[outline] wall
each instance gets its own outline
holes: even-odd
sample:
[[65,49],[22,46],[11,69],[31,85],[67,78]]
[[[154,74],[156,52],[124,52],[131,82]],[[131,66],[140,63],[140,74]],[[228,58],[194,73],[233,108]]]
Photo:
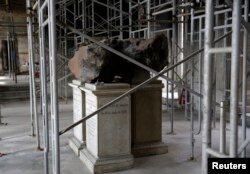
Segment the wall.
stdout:
[[[8,38],[9,33],[13,33],[14,30],[15,38],[15,47],[17,62],[17,66],[18,72],[23,72],[28,70],[23,66],[26,63],[24,62],[28,62],[28,49],[27,42],[28,44],[27,35],[27,30],[26,15],[25,8],[14,9],[13,12],[13,18],[14,28],[13,26],[11,21],[12,21],[11,15],[6,13],[4,8],[0,8],[0,40],[7,40]],[[2,55],[1,52],[1,48],[0,51],[0,72],[4,70],[3,69],[1,65],[1,59]]]
[[19,36],[17,39],[17,55],[19,56],[17,56],[19,60],[19,68],[20,72],[27,72],[28,70],[27,62],[28,63],[29,62],[28,51],[28,43],[27,36]]

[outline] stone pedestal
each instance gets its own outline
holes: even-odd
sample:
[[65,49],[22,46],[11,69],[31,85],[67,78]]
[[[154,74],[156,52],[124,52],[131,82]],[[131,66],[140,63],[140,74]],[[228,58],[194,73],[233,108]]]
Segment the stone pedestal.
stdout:
[[[73,80],[73,82],[69,84],[73,89],[73,121],[74,123],[78,121],[84,117],[85,115],[85,95],[84,91],[83,91],[78,88],[84,85],[81,81],[77,80]],[[84,148],[85,146],[86,139],[85,123],[82,123],[74,128],[73,130],[73,134],[74,136],[70,138],[69,143],[69,145],[75,153],[79,156],[79,154],[80,150]]]
[[168,149],[167,145],[162,142],[162,91],[163,85],[161,81],[157,80],[145,86],[133,94],[131,96],[131,109],[132,131],[132,154],[136,157],[151,155],[167,153]]
[[[86,121],[86,148],[80,151],[80,159],[85,163],[89,170],[93,173],[98,173],[111,172],[131,168],[133,164],[133,156],[131,155],[131,151],[130,118],[130,96],[128,96],[119,101]],[[85,92],[86,110],[86,116],[115,98],[130,89],[128,84],[106,84],[98,85],[85,83],[85,87],[81,88]]]

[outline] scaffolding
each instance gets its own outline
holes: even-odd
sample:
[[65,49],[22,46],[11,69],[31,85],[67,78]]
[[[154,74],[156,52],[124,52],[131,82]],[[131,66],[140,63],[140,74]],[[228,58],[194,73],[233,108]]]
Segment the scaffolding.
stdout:
[[39,125],[39,121],[37,107],[37,102],[36,87],[35,72],[34,49],[33,42],[34,44],[33,29],[32,22],[34,18],[33,19],[32,5],[33,5],[30,0],[27,0],[26,2],[28,18],[27,16],[27,27],[28,33],[27,31],[28,37],[28,45],[29,51],[28,49],[29,57],[29,74],[30,94],[30,106],[31,126],[31,136],[35,136],[36,134],[37,145],[37,149],[41,150],[40,143],[40,138]]
[[[242,91],[242,106],[243,144],[239,149],[237,145],[238,141],[237,133],[238,129],[238,86],[239,86],[237,78],[239,62],[236,61],[240,54],[239,51],[239,38],[241,16],[239,8],[244,8],[245,20],[248,19],[248,4],[247,0],[243,6],[240,1],[234,1],[234,4],[220,4],[219,1],[206,1],[205,5],[201,0],[197,3],[186,1],[179,2],[175,1],[152,1],[148,0],[126,1],[129,7],[128,12],[124,11],[123,5],[122,1],[109,1],[101,2],[97,0],[91,2],[87,0],[85,1],[78,1],[74,7],[74,22],[80,18],[81,24],[72,23],[68,22],[65,13],[67,5],[63,5],[58,9],[64,9],[59,18],[64,24],[56,24],[61,28],[61,35],[64,40],[60,41],[62,47],[67,48],[65,42],[66,36],[73,35],[75,47],[86,40],[93,42],[106,49],[145,69],[153,74],[152,78],[137,86],[121,96],[105,105],[76,123],[59,132],[61,135],[127,95],[131,94],[144,85],[159,77],[166,79],[166,90],[167,100],[169,100],[168,94],[171,92],[171,100],[166,103],[171,105],[171,129],[170,133],[174,133],[174,93],[179,88],[185,88],[185,112],[186,118],[190,119],[190,145],[191,149],[190,156],[191,160],[195,158],[194,149],[195,135],[202,133],[202,173],[207,173],[207,160],[210,155],[217,157],[237,157],[239,152],[243,151],[242,156],[244,157],[244,149],[249,142],[246,138],[246,110],[246,83],[247,79],[246,74],[247,46],[247,23],[245,23],[244,36],[243,56]],[[169,38],[170,65],[159,73],[134,61],[129,57],[99,42],[98,36],[109,38],[116,38],[124,39],[127,31],[130,38],[149,38],[160,32],[164,32]],[[223,69],[224,73],[223,92],[223,98],[220,100],[217,96],[216,85],[216,74],[217,70],[215,63],[218,54],[223,54]],[[211,133],[216,124],[216,118],[218,107],[220,110],[220,127],[221,141],[219,150],[212,149],[211,145],[212,137]],[[229,156],[227,154],[225,140],[225,115],[229,98],[231,102],[230,109],[230,123],[231,139]],[[101,14],[96,10],[98,5],[106,9],[106,15]],[[125,25],[124,18],[128,18],[128,26]],[[232,40],[232,46],[228,46],[230,41]],[[182,44],[190,42],[189,46]],[[63,55],[67,58],[66,51]],[[230,63],[232,68],[227,68]],[[230,77],[228,72],[232,72]],[[202,46],[205,41],[205,47]],[[232,32],[229,30],[233,27]],[[215,18],[211,14],[215,14]],[[219,37],[222,33],[223,37]],[[195,125],[197,119],[197,125]]]
[[[53,174],[60,174],[59,136],[103,110],[124,97],[131,94],[143,86],[160,77],[166,82],[166,98],[171,120],[170,133],[174,134],[174,92],[179,93],[181,88],[185,89],[185,117],[190,120],[190,160],[194,160],[195,135],[202,133],[202,173],[207,174],[208,157],[246,157],[245,150],[250,141],[246,134],[247,81],[248,75],[247,67],[248,61],[249,4],[248,0],[242,1],[238,0],[222,2],[215,0],[200,1],[150,0],[129,0],[125,1],[117,0],[108,0],[104,1],[96,0],[63,0],[55,2],[50,0],[38,0],[38,6],[41,83],[42,111],[43,118],[45,173],[49,173],[48,166],[49,141],[48,110],[48,95],[51,101],[52,158]],[[58,84],[63,97],[67,101],[68,92],[67,87],[67,78],[71,75],[68,71],[67,64],[70,57],[70,51],[74,52],[79,46],[87,41],[92,42],[152,73],[152,77],[85,117],[81,120],[60,131],[58,127],[59,120],[58,111]],[[121,39],[132,38],[149,38],[161,32],[165,33],[169,40],[169,66],[158,72],[144,65],[100,42],[104,38],[117,38]],[[212,139],[212,130],[216,125],[219,121],[220,135],[219,150],[211,147]],[[230,113],[230,137],[229,152],[226,151],[226,113]],[[32,49],[31,19],[28,17],[29,44]],[[32,104],[35,101],[34,80],[30,79]],[[241,114],[242,127],[242,137],[238,137],[238,118]],[[241,95],[241,113],[238,110],[240,93]],[[238,74],[240,65],[244,67],[239,78]],[[34,66],[32,62],[30,72],[33,78]],[[30,63],[32,60],[32,52],[30,48]],[[31,104],[31,113],[36,107]],[[221,88],[219,96],[217,87]],[[223,68],[218,67],[220,61]],[[218,83],[221,77],[223,83]],[[50,93],[46,90],[49,85]],[[242,56],[242,63],[238,60]],[[35,122],[32,116],[30,121]],[[219,70],[224,72],[217,74]],[[27,0],[27,7],[30,7]],[[102,7],[102,12],[98,11]]]
[[[224,12],[226,24],[231,23],[227,26],[232,29],[231,40],[231,45],[227,47],[228,41],[225,41],[223,45],[219,47],[212,43],[213,38],[216,34],[213,29],[220,28],[218,18],[214,18],[210,15],[217,12],[214,7],[215,2],[211,0],[206,2],[205,25],[205,42],[204,65],[204,95],[203,126],[202,169],[202,173],[207,173],[207,160],[209,156],[218,157],[229,157],[233,158],[241,156],[246,157],[245,151],[244,150],[249,142],[246,138],[246,111],[247,85],[246,87],[247,79],[247,66],[248,38],[249,26],[248,22],[249,14],[249,3],[247,0],[243,2],[241,1],[227,1],[228,10]],[[213,104],[215,100],[213,89],[213,82],[215,79],[214,71],[216,54],[222,54],[224,58],[224,65],[228,64],[227,59],[228,54],[231,54],[230,65],[231,63],[230,72],[231,72],[230,77],[227,69],[224,69],[224,74],[230,78],[230,89],[228,86],[227,81],[227,77],[224,77],[224,100],[221,101],[220,110],[221,108],[220,125],[220,146],[219,150],[215,149],[211,146],[212,138],[211,116],[214,115],[213,110]],[[226,152],[226,117],[225,119],[226,105],[227,101],[230,102],[230,106],[229,110],[230,116],[230,127],[229,152]],[[238,135],[239,130],[238,123],[240,114],[238,110],[239,104],[238,95],[239,97],[239,86],[242,81],[242,111],[241,115],[242,121],[242,136],[241,141]],[[243,67],[242,78],[239,77],[240,57],[242,57]],[[241,28],[243,28],[244,39],[240,41]],[[240,50],[240,45],[243,41],[243,49]],[[241,50],[243,50],[243,56],[241,56]],[[245,14],[241,14],[243,10]],[[227,27],[223,27],[224,31]],[[231,17],[229,15],[231,11]],[[230,95],[227,95],[229,91]],[[244,18],[241,16],[244,15]]]
[[[40,60],[41,70],[41,78],[42,108],[44,135],[44,160],[45,168],[44,172],[47,173],[49,172],[48,162],[49,142],[49,137],[48,114],[48,106],[49,108],[48,100],[47,81],[48,77],[47,74],[49,74],[50,88],[50,100],[51,130],[52,140],[51,138],[52,146],[52,165],[53,173],[58,174],[60,173],[60,162],[59,139],[59,126],[58,103],[58,91],[57,68],[57,45],[56,38],[57,34],[56,31],[55,2],[47,0],[43,1],[38,1],[39,25]],[[48,46],[49,54],[47,57],[46,50],[46,46]],[[47,59],[49,63],[49,69],[48,71],[46,63]],[[48,40],[48,45],[46,43]]]

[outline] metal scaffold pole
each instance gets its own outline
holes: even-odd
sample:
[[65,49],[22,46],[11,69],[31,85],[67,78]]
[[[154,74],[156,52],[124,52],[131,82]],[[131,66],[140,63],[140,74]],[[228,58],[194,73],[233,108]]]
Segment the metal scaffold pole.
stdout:
[[42,5],[41,0],[39,0],[38,5],[38,13],[39,20],[38,18],[39,24],[39,42],[40,50],[39,48],[40,54],[40,68],[41,88],[41,101],[42,105],[41,105],[43,120],[43,131],[44,137],[43,135],[44,145],[44,174],[49,174],[49,156],[48,158],[49,152],[49,133],[48,114],[48,105],[47,81],[47,75],[46,60],[45,41],[45,30],[42,23],[43,23],[43,13],[41,9],[40,11],[41,5]]
[[8,69],[9,77],[11,77],[11,62],[10,49],[10,38],[8,33],[7,39],[7,43],[8,57]]
[[[223,80],[224,85],[223,83],[224,89],[224,95],[223,93],[224,97],[223,95],[224,99],[224,101],[228,100],[228,76],[227,76],[229,69],[227,66],[228,66],[227,54],[224,54],[223,60],[224,59],[223,63],[224,69],[223,68],[224,82]],[[226,47],[228,43],[228,41],[226,37],[224,40],[224,47]],[[228,18],[228,12],[226,12],[224,16],[225,18],[226,19]],[[226,20],[224,21],[224,25],[227,25],[228,24],[228,20]],[[226,28],[224,28],[224,33],[226,33],[228,29]]]
[[[81,3],[82,1],[82,25],[83,31],[85,34],[86,30],[86,0],[80,0]],[[86,41],[83,39],[85,38],[81,36],[81,42],[82,42]]]
[[94,38],[95,34],[95,14],[94,10],[95,6],[94,0],[92,1],[91,12],[92,26],[91,25],[92,31],[92,35]]
[[120,31],[120,35],[119,37],[122,41],[123,37],[123,32],[122,28],[123,26],[123,12],[122,14],[123,10],[123,4],[122,6],[123,1],[121,0],[120,0],[119,4],[120,2],[120,15],[119,13],[120,17],[120,25],[119,29]]
[[232,47],[231,74],[231,80],[230,111],[230,135],[231,133],[230,139],[229,156],[233,158],[237,157],[238,139],[238,92],[239,81],[238,83],[239,77],[238,78],[239,72],[239,58],[240,54],[239,49],[240,28],[241,10],[241,0],[235,0],[233,3],[232,28]]
[[[248,32],[246,28],[244,28],[244,32],[243,49],[243,60],[242,77],[242,116],[241,114],[242,122],[242,139],[243,141],[246,140],[246,112],[247,94],[247,66],[248,48]],[[244,16],[244,20],[247,22],[248,22],[249,4],[249,0],[245,0]],[[246,157],[246,149],[244,149],[241,155],[242,157]]]
[[[172,41],[172,60],[173,66],[175,63],[175,58],[177,61],[177,24],[176,19],[177,21],[176,12],[176,5],[177,5],[175,0],[173,0],[173,8],[172,12],[173,16],[173,21],[176,21],[171,25],[173,25],[172,28],[173,26],[172,32],[173,36]],[[171,83],[171,113],[170,118],[171,122],[170,133],[174,134],[174,93],[175,95],[174,89],[174,85],[175,84]],[[176,68],[171,71],[171,76],[172,80],[175,80],[175,72]]]
[[204,77],[203,104],[204,104],[203,109],[203,123],[202,144],[202,174],[207,174],[208,158],[207,148],[211,148],[211,125],[212,105],[212,68],[213,66],[212,55],[213,54],[209,53],[209,49],[212,47],[212,43],[214,35],[213,29],[214,23],[214,15],[210,15],[214,13],[214,7],[213,0],[207,0],[206,2],[205,17],[206,17],[205,22],[205,41],[204,62]]
[[[194,158],[194,125],[194,95],[192,94],[190,94],[189,104],[190,126],[190,152],[191,150],[190,156],[190,160],[193,160]],[[194,14],[194,9],[191,9],[191,28],[190,35],[191,47],[192,51],[194,47],[194,18],[193,20]],[[190,86],[193,91],[194,89],[194,84],[195,62],[194,57],[191,61],[191,75]]]
[[[203,60],[202,62],[203,55],[201,52],[199,55],[199,93],[202,93],[202,77],[203,79],[202,74],[202,64]],[[202,114],[202,99],[203,98],[199,97],[199,102],[198,117],[199,126],[198,130],[196,134],[200,134],[201,130],[201,122],[202,118],[201,120]],[[199,35],[199,49],[201,48],[203,44],[202,43],[203,33],[200,32]],[[199,22],[199,30],[202,30],[202,20],[200,17]]]
[[[64,98],[66,105],[68,101],[68,78],[65,78],[63,82],[64,84]],[[67,40],[67,29],[65,29],[65,46],[64,55],[67,56],[68,56],[68,50],[67,52],[68,47]],[[65,76],[68,74],[68,70],[67,63],[69,61],[64,59],[64,71],[63,75]]]
[[129,37],[132,38],[132,28],[133,30],[132,25],[132,7],[131,9],[132,5],[131,1],[129,1],[129,15],[130,13],[129,18]]
[[9,45],[10,43],[9,47],[10,45],[10,56],[11,60],[10,58],[11,62],[11,76],[9,76],[13,78],[14,76],[14,67],[13,52],[13,43],[12,45],[13,41],[13,37],[11,33],[10,35],[10,40]]
[[[33,134],[33,129],[34,123],[35,121],[35,126],[37,145],[37,149],[39,150],[41,149],[40,144],[39,122],[39,120],[37,112],[37,106],[36,89],[35,78],[34,59],[33,38],[32,21],[32,14],[31,9],[32,9],[30,0],[26,0],[27,12],[28,15],[27,19],[28,25],[27,23],[28,32],[29,58],[30,81],[30,87],[31,105],[31,127],[32,125],[31,132],[32,136]],[[33,121],[33,115],[34,117],[34,122]]]
[[48,23],[49,31],[49,57],[50,77],[50,88],[51,108],[51,121],[52,141],[52,154],[53,174],[60,174],[60,158],[59,139],[59,122],[58,107],[58,103],[57,72],[56,67],[57,63],[56,56],[57,51],[56,40],[56,29],[55,8],[55,1],[51,0],[49,0],[48,3],[48,15],[49,25]]
[[146,11],[147,19],[147,38],[150,38],[151,36],[151,29],[150,16],[151,18],[150,14],[151,0],[147,0],[146,9],[147,7]]
[[225,106],[225,101],[222,101],[220,107],[220,143],[219,147],[220,145],[219,149],[220,153],[224,153],[225,155],[226,151],[226,121]]

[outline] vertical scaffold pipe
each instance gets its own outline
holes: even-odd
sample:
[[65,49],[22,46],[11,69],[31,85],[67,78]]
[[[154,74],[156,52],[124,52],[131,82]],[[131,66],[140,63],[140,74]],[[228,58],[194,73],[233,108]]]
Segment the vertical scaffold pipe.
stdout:
[[220,104],[220,153],[221,153],[225,154],[226,150],[226,122],[225,107],[225,101],[222,101]]
[[[241,114],[242,122],[242,139],[243,141],[246,140],[246,111],[247,93],[247,66],[248,48],[248,32],[246,28],[244,28],[243,51],[243,60],[242,77],[242,116]],[[247,22],[248,22],[249,4],[249,0],[245,0],[244,16],[244,20]],[[241,155],[242,157],[246,157],[246,149],[244,149]]]
[[48,3],[49,25],[49,50],[50,78],[50,88],[51,108],[51,120],[52,140],[52,152],[53,174],[60,174],[60,152],[59,133],[59,124],[58,103],[58,93],[57,72],[57,67],[56,69],[57,64],[56,55],[57,51],[56,36],[56,30],[55,5],[55,1],[49,0]]
[[120,1],[119,5],[120,3],[120,15],[119,13],[120,17],[120,28],[119,29],[120,33],[119,37],[122,41],[123,37],[123,32],[122,28],[123,24],[123,12],[122,14],[123,10],[123,1],[121,0]]
[[[223,68],[224,82],[223,87],[224,85],[224,97],[223,95],[224,101],[228,100],[228,73],[229,75],[228,70],[227,64],[228,66],[228,59],[227,61],[228,55],[229,54],[225,53],[223,59]],[[226,38],[225,37],[223,43],[224,47],[226,47],[228,43],[228,39]],[[228,18],[228,12],[225,12],[224,17],[226,19]],[[228,20],[226,20],[224,22],[225,27],[227,24],[228,26]],[[224,33],[227,33],[228,28],[227,30],[226,26],[224,29]]]
[[[192,94],[190,94],[190,125],[190,149],[191,151],[190,156],[190,160],[193,160],[194,158],[194,133],[193,135],[194,129],[194,111],[193,113],[194,106],[193,108],[194,100],[194,95]],[[191,42],[191,50],[193,50],[194,46],[193,40],[194,40],[193,34],[194,26],[194,17],[193,19],[194,13],[194,9],[191,9],[191,36],[190,34]],[[194,68],[195,70],[194,57],[191,61],[191,80],[190,85],[192,90],[194,90]]]
[[43,12],[40,8],[42,4],[40,0],[39,0],[38,4],[39,26],[39,32],[40,58],[40,69],[41,89],[41,107],[43,119],[43,124],[44,144],[44,174],[49,174],[49,130],[48,119],[48,115],[47,92],[47,73],[46,62],[45,39],[45,27],[42,26],[43,18]]
[[205,22],[205,36],[204,65],[203,63],[204,69],[204,87],[203,92],[204,90],[203,105],[203,124],[202,145],[202,174],[207,174],[208,155],[206,151],[206,149],[211,147],[211,126],[212,104],[212,69],[213,65],[212,56],[209,52],[209,50],[212,46],[213,39],[214,35],[213,29],[214,23],[214,7],[213,0],[207,0],[206,2],[205,17],[206,17]]
[[[173,60],[172,61],[173,65],[175,62],[175,58],[177,61],[177,45],[176,47],[177,41],[177,25],[176,8],[176,3],[178,2],[174,1],[173,2],[173,9],[172,13],[174,18],[173,28],[172,32],[173,32],[172,51],[173,51],[172,56]],[[171,122],[171,128],[170,133],[174,133],[174,85],[171,81],[171,118],[170,116]],[[174,68],[171,72],[171,77],[173,81],[175,77],[175,72],[176,68]]]
[[92,10],[91,8],[92,14],[92,35],[94,38],[95,34],[95,15],[94,11],[95,5],[94,1],[92,1]]
[[[33,104],[31,105],[34,116],[34,120],[36,125],[35,127],[37,144],[37,149],[39,150],[41,149],[40,144],[40,139],[39,124],[39,120],[37,112],[37,108],[36,89],[35,78],[34,59],[34,55],[33,42],[33,38],[32,33],[33,35],[32,26],[32,15],[30,9],[32,8],[30,0],[26,0],[27,12],[27,14],[29,14],[27,18],[28,26],[28,35],[29,53],[29,59],[30,81],[31,84],[30,87],[32,99]],[[32,116],[31,117],[32,119]]]
[[233,5],[232,26],[232,43],[231,74],[231,85],[230,106],[230,147],[229,156],[233,158],[237,157],[238,139],[238,113],[237,109],[238,105],[238,89],[239,81],[238,83],[239,77],[238,78],[239,72],[239,53],[240,55],[239,48],[240,28],[241,8],[241,0],[236,0],[238,1],[233,1]]
[[8,69],[9,77],[11,77],[11,62],[10,49],[10,40],[9,35],[8,33],[7,39],[7,43],[8,57]]
[[147,9],[147,13],[146,11],[147,15],[147,21],[148,19],[147,24],[147,29],[148,27],[147,34],[147,38],[150,38],[151,36],[151,25],[150,21],[151,15],[150,16],[151,13],[150,12],[151,0],[147,0],[147,5],[146,3]]

